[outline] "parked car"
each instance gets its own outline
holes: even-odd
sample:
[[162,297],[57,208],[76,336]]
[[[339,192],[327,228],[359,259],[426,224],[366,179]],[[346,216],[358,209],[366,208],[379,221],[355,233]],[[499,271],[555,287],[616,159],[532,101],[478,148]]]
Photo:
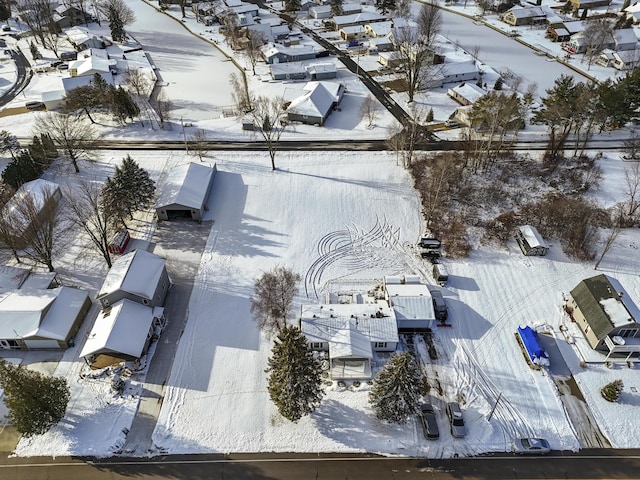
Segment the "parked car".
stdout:
[[450,128],[456,128],[460,127],[460,125],[458,121],[450,119],[449,119],[445,121],[445,126],[449,127]]
[[467,430],[461,410],[459,404],[456,402],[449,402],[446,406],[447,415],[449,419],[452,437],[460,438],[467,436]]
[[448,280],[448,273],[445,266],[438,262],[434,262],[432,272],[434,279],[440,286],[444,286]]
[[435,440],[439,438],[439,430],[436,416],[434,408],[431,404],[422,404],[420,407],[420,412],[419,417],[423,432],[425,438],[431,440]]
[[32,111],[41,111],[46,110],[46,106],[43,102],[35,101],[30,101],[25,104],[26,109]]
[[440,322],[446,321],[448,317],[448,311],[446,303],[442,294],[439,290],[435,290],[435,289],[430,291],[434,308],[435,315],[436,319]]
[[549,453],[551,450],[549,442],[547,440],[540,438],[518,438],[513,441],[513,452],[520,454],[527,454],[540,455]]

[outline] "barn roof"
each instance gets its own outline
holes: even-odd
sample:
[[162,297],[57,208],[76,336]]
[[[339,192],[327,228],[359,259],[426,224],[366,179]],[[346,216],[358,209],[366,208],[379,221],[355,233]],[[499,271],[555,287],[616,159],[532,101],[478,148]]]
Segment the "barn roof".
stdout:
[[165,180],[160,186],[155,208],[160,208],[172,205],[179,205],[191,209],[201,209],[206,200],[205,197],[209,191],[209,186],[215,175],[215,166],[211,167],[197,163],[187,163],[176,167],[171,170]]

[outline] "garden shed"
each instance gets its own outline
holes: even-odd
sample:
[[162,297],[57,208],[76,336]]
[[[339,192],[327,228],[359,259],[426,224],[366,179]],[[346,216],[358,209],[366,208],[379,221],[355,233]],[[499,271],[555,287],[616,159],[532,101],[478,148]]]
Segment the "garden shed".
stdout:
[[173,168],[160,186],[155,206],[156,212],[159,220],[169,220],[179,218],[189,218],[200,222],[208,208],[207,202],[217,170],[215,163],[212,167],[203,164],[190,162]]
[[544,240],[536,228],[530,225],[519,226],[515,238],[524,255],[529,256],[545,256],[549,249],[549,245]]

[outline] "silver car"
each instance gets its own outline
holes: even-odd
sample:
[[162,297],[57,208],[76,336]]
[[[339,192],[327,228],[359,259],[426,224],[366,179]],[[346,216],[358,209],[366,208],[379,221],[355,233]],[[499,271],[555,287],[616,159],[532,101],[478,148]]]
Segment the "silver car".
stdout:
[[521,454],[527,454],[540,455],[549,453],[551,450],[549,442],[547,440],[540,438],[518,438],[513,441],[513,452]]
[[465,425],[463,416],[459,404],[455,402],[449,402],[446,406],[447,415],[449,419],[451,429],[451,433],[453,437],[460,438],[467,436],[467,429]]

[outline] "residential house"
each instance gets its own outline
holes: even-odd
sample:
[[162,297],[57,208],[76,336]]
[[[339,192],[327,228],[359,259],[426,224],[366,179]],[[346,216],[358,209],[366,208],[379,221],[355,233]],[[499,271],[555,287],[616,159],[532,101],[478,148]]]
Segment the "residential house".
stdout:
[[[598,47],[601,52],[607,49],[617,51],[635,50],[638,42],[635,33],[633,29],[615,29],[610,32],[610,34]],[[572,36],[568,46],[572,52],[580,54],[581,53],[585,53],[588,49],[589,45],[583,31]]]
[[484,89],[472,83],[463,83],[455,87],[450,88],[447,93],[448,95],[462,105],[471,105],[487,93]]
[[640,354],[640,325],[637,320],[640,316],[637,306],[616,279],[601,274],[581,281],[571,292],[565,307],[567,312],[580,328],[587,342],[593,349],[607,353],[607,357],[611,355],[626,355],[627,359],[636,354]]
[[141,358],[147,351],[152,341],[158,337],[166,324],[163,307],[152,307],[143,305],[127,299],[122,299],[100,312],[90,332],[80,353],[80,357],[85,359],[96,368],[102,367],[124,361],[135,361]]
[[299,80],[306,79],[307,75],[307,68],[304,64],[297,62],[290,62],[286,63],[276,63],[269,66],[271,77],[275,80]]
[[623,11],[627,19],[632,19],[634,25],[640,24],[640,2],[634,2],[633,4],[628,6]]
[[217,170],[216,165],[211,166],[190,162],[173,168],[159,187],[155,207],[158,220],[169,220],[179,218],[186,218],[201,221],[208,208],[207,203]]
[[439,71],[442,76],[442,84],[451,83],[466,82],[476,80],[480,78],[480,71],[475,61],[471,60],[471,61],[458,62],[444,63]]
[[309,8],[308,12],[311,17],[317,20],[326,19],[332,17],[331,6],[327,4],[328,5],[319,5]]
[[344,27],[353,26],[361,26],[363,27],[368,24],[376,22],[385,21],[386,17],[374,12],[362,12],[346,15],[334,16],[329,22],[333,29],[333,30],[338,31]]
[[548,11],[539,6],[530,6],[528,7],[514,7],[501,15],[501,20],[511,26],[532,25],[545,23]]
[[545,37],[549,39],[553,42],[566,42],[570,40],[571,34],[567,29],[563,28],[548,28]]
[[[70,91],[81,86],[85,86],[91,84],[94,78],[94,75],[89,75],[85,74],[85,75],[73,77],[66,77],[62,78],[62,82],[65,93]],[[115,85],[115,81],[112,73],[110,72],[99,72],[99,74],[106,83],[110,85]]]
[[312,350],[328,355],[328,368],[330,376],[333,380],[350,379],[368,379],[372,377],[372,365],[378,352],[395,352],[399,342],[398,329],[394,312],[386,302],[378,300],[366,303],[343,303],[316,305],[305,305],[301,306],[300,328]]
[[320,81],[318,82],[308,82],[303,89],[307,92],[293,100],[286,110],[287,116],[289,121],[299,122],[311,125],[316,125],[323,126],[327,118],[330,114],[339,104],[345,92],[345,86],[341,83]]
[[385,21],[369,23],[364,26],[366,32],[369,37],[375,38],[379,38],[386,37],[390,34],[393,27],[393,22],[389,20],[390,21]]
[[545,256],[549,249],[549,245],[544,240],[535,227],[530,225],[518,226],[515,238],[524,255],[529,256]]
[[68,29],[64,32],[68,40],[78,52],[84,50],[91,48],[103,49],[111,43],[103,37],[96,36],[88,28],[77,26],[75,26]]
[[63,349],[73,345],[79,328],[91,305],[87,291],[69,287],[59,287],[50,289],[26,288],[11,291],[0,296],[0,349]]
[[395,51],[389,51],[379,52],[378,57],[378,63],[385,67],[390,68],[395,68],[402,65],[404,62],[404,58],[400,52],[393,50]]
[[432,297],[427,285],[421,283],[419,277],[412,275],[405,275],[401,277],[389,276],[384,276],[384,284],[385,298],[394,312],[397,323],[398,332],[407,332],[424,331],[432,329],[435,325],[436,321]]
[[69,63],[69,72],[72,77],[88,76],[92,76],[96,73],[108,73],[106,72],[116,73],[117,59],[110,59],[105,49],[98,49],[92,48],[78,52],[77,59]]
[[368,49],[370,54],[374,54],[376,53],[390,51],[394,49],[394,45],[390,38],[388,36],[384,37],[380,37],[370,38],[368,42]]
[[313,46],[307,45],[286,46],[278,44],[271,44],[273,43],[265,45],[262,49],[262,53],[263,57],[268,64],[291,62],[298,62],[304,60],[312,59],[316,58],[316,52]]
[[618,51],[622,51],[635,50],[638,44],[638,39],[633,28],[628,28],[624,29],[614,29],[612,32],[613,41],[614,43],[613,50]]
[[611,0],[569,0],[575,10],[579,10],[590,9],[599,7],[608,6],[611,4]]
[[364,27],[360,25],[356,25],[354,26],[347,26],[340,29],[339,34],[342,39],[348,42],[353,42],[362,40],[368,37]]
[[60,30],[81,24],[85,24],[90,21],[92,21],[91,16],[87,13],[73,6],[62,4],[56,7],[53,12],[53,20]]
[[323,80],[333,79],[337,77],[337,68],[335,63],[331,62],[325,62],[323,63],[314,63],[306,66],[306,71],[309,75],[312,81],[316,81]]
[[124,255],[115,260],[104,281],[96,297],[105,309],[121,299],[128,299],[149,306],[162,306],[170,287],[170,283],[164,259],[152,253],[138,249]]

